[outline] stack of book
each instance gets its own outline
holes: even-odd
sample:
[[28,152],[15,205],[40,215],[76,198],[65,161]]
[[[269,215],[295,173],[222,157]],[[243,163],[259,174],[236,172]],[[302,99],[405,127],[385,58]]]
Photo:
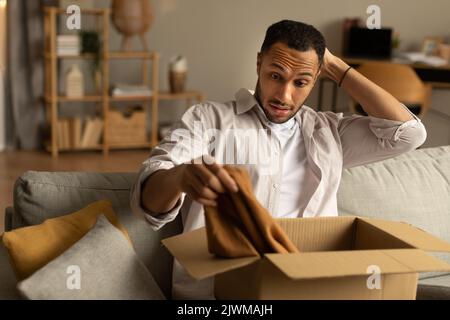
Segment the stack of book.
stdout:
[[71,118],[59,119],[57,127],[58,141],[58,147],[62,149],[70,149],[83,148],[96,147],[100,146],[103,129],[103,123],[102,119],[97,117],[93,118],[88,118],[83,121],[80,117]]
[[124,97],[133,96],[148,97],[152,96],[152,91],[148,86],[142,85],[119,84],[118,84],[117,84],[112,87],[111,94],[111,96],[116,97]]
[[80,39],[78,35],[58,35],[57,38],[57,54],[58,56],[62,56],[79,55],[81,50],[80,49]]

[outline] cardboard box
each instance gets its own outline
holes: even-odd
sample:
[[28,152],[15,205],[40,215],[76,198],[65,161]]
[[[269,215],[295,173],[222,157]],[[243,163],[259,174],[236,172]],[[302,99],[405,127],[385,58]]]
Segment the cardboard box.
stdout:
[[450,272],[450,265],[430,255],[424,251],[435,251],[450,252],[450,244],[406,223],[346,216],[344,217],[331,217],[288,219],[276,219],[302,253],[296,254],[266,254],[261,257],[249,257],[234,259],[220,258],[208,253],[205,227],[161,241],[184,267],[191,276],[199,280],[215,276],[215,294],[217,299],[415,299],[419,272]]

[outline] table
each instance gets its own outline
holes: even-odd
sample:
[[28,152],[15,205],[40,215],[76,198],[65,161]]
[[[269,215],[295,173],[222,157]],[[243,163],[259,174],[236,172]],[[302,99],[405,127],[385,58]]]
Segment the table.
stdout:
[[[372,62],[376,61],[380,62],[401,63],[410,65],[415,71],[421,80],[431,85],[433,89],[450,89],[450,64],[442,66],[436,67],[422,63],[407,63],[404,61],[396,58],[384,60],[376,60],[364,58],[359,58],[341,57],[341,59],[351,66],[355,68],[364,63]],[[318,106],[317,104],[318,111],[322,111],[323,91],[324,84],[327,82],[333,82],[332,95],[332,103],[331,107],[333,112],[336,112],[337,94],[338,96],[337,84],[329,78],[322,77],[319,79],[318,102]]]

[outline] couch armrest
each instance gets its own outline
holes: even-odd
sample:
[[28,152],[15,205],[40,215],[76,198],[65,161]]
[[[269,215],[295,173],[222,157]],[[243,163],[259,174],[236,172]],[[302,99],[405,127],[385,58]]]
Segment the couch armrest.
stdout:
[[417,290],[417,294],[416,299],[419,300],[450,300],[450,287],[434,285],[429,285],[419,284]]
[[14,211],[13,207],[7,207],[5,210],[4,225],[5,231],[11,231],[12,229],[12,220],[14,212]]

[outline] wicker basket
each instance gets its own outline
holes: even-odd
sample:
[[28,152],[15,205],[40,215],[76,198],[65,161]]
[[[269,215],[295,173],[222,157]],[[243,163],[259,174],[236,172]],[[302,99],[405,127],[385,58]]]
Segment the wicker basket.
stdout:
[[148,142],[146,130],[146,113],[143,111],[134,111],[127,115],[119,111],[115,110],[111,110],[109,113],[108,130],[108,137],[110,145],[117,144],[122,145],[127,143],[132,144],[144,143]]

